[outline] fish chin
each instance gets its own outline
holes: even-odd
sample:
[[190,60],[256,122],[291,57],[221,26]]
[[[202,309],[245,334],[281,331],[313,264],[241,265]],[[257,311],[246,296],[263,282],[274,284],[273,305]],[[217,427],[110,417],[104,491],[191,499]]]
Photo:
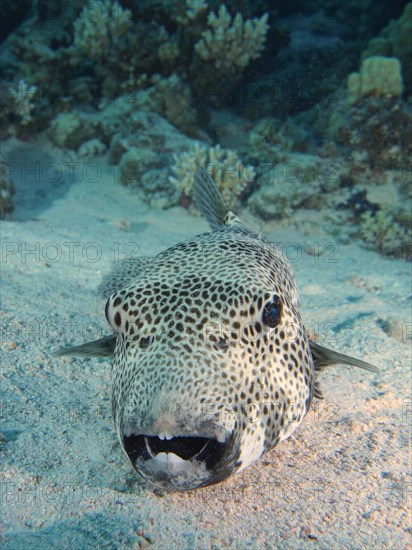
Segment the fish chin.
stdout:
[[213,484],[231,475],[238,468],[232,469],[232,461],[226,459],[230,444],[212,438],[193,436],[187,436],[171,437],[164,434],[160,437],[156,435],[142,435],[131,434],[123,436],[123,447],[136,471],[153,484],[164,489],[174,491],[183,491]]

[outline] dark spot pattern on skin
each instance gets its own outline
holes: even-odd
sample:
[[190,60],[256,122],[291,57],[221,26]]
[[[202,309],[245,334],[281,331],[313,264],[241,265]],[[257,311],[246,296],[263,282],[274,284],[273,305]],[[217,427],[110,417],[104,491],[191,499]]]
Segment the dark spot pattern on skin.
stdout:
[[[175,423],[174,430],[182,432],[191,421],[195,426],[201,421],[192,418],[193,411],[202,410],[202,403],[221,404],[221,411],[237,411],[235,435],[239,442],[239,450],[254,447],[250,440],[259,441],[263,452],[269,450],[281,439],[288,436],[295,426],[285,413],[288,403],[299,404],[307,410],[312,398],[314,383],[314,370],[308,342],[298,310],[298,298],[293,276],[280,251],[265,238],[240,225],[200,235],[185,243],[180,243],[159,254],[141,274],[136,274],[136,282],[113,294],[109,300],[108,313],[123,343],[116,348],[112,372],[114,421],[121,432],[129,420],[127,411],[134,411],[137,419],[151,418],[159,391],[170,397],[158,405]],[[288,326],[298,327],[292,343],[287,330]],[[253,423],[249,421],[255,406],[260,413]],[[219,420],[224,424],[231,415],[222,413]],[[248,457],[240,455],[239,464],[248,462]],[[275,327],[278,311],[282,323]],[[279,302],[283,308],[275,309]]]

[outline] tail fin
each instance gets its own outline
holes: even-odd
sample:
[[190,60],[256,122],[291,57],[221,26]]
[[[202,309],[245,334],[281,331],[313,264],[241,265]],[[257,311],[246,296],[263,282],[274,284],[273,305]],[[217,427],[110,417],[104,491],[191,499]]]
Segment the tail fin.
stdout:
[[218,230],[225,226],[225,218],[229,210],[225,204],[221,194],[212,178],[205,169],[198,167],[194,176],[193,193],[197,207],[204,215],[213,230]]
[[378,373],[380,369],[369,363],[352,357],[326,348],[310,340],[310,347],[314,361],[315,369],[316,371],[320,371],[331,365],[338,364],[344,364],[357,367],[374,373]]

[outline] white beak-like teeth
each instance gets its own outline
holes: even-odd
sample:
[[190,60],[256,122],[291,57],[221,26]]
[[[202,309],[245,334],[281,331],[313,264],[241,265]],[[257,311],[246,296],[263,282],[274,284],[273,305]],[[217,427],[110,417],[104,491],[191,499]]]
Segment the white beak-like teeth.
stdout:
[[161,433],[159,434],[158,435],[159,439],[164,440],[169,440],[173,438],[173,436],[169,434],[165,433]]

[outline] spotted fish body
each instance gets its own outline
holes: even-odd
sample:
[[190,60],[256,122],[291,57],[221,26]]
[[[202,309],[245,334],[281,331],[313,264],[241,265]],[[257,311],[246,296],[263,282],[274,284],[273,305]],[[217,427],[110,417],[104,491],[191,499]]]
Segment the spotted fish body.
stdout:
[[154,258],[140,263],[138,269],[129,269],[129,284],[112,294],[106,305],[106,318],[116,334],[95,342],[60,352],[66,354],[114,356],[112,371],[112,402],[114,422],[121,445],[137,471],[154,484],[170,490],[185,490],[216,483],[243,469],[292,433],[307,413],[314,397],[321,397],[316,380],[316,371],[329,364],[341,362],[375,371],[369,364],[326,349],[310,341],[300,316],[298,292],[290,266],[279,250],[267,239],[243,225],[235,215],[227,210],[212,180],[204,170],[198,169],[195,180],[194,193],[197,204],[212,226],[212,231],[171,247]]

